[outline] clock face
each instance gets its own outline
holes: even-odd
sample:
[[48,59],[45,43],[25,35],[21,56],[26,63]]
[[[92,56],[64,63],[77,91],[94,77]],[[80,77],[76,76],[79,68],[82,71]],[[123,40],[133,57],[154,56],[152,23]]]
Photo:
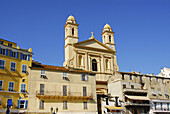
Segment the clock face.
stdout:
[[111,48],[113,48],[112,44],[110,47]]

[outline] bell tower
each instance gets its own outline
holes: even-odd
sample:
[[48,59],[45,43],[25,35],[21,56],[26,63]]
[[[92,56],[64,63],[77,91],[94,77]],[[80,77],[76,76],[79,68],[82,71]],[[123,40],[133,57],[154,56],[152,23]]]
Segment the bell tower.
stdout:
[[109,24],[106,24],[103,29],[102,37],[103,41],[103,45],[104,44],[109,47],[113,49],[114,51],[115,49],[114,36],[114,31],[113,33],[112,29]]
[[77,43],[79,38],[78,35],[78,27],[79,23],[78,25],[77,22],[73,16],[71,14],[67,19],[65,26],[64,25],[65,31],[65,61],[63,65],[64,66],[69,66],[69,65],[68,61],[73,58],[73,48],[72,44]]

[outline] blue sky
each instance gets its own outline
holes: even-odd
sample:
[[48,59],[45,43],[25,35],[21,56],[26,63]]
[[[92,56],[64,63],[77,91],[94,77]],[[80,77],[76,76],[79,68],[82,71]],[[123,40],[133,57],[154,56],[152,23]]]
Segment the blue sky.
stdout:
[[91,32],[94,32],[94,35],[97,40],[102,41],[101,35],[103,27],[106,23],[110,24],[112,28],[115,33],[115,39],[118,63],[119,67],[121,71],[133,71],[131,70],[140,71],[143,73],[153,73],[158,74],[161,68],[166,67],[170,67],[170,50],[170,4],[170,0],[106,0],[108,1],[100,0],[70,0],[66,1],[58,0],[0,0],[0,36],[1,38],[15,42],[22,48],[32,48],[34,53],[33,59],[40,62],[46,64],[62,66],[64,59],[64,27],[67,17],[71,14],[75,17],[79,25],[79,41],[87,40],[91,36]]

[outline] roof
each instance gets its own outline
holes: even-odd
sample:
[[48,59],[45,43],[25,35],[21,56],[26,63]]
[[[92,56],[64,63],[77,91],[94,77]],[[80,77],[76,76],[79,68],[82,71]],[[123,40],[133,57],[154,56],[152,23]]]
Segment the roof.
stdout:
[[10,43],[17,44],[13,42],[11,41],[10,41],[0,38],[0,40],[5,41]]
[[68,72],[83,73],[87,73],[96,74],[94,73],[80,69],[70,68],[68,68],[60,66],[46,65],[44,65],[38,62],[33,61],[32,63],[32,67],[29,68],[34,69],[42,70],[57,71]]
[[140,74],[137,72],[128,72],[118,71],[119,73],[124,74],[134,75],[143,76],[151,77],[160,78],[170,79],[170,77],[165,77],[154,75],[144,74]]

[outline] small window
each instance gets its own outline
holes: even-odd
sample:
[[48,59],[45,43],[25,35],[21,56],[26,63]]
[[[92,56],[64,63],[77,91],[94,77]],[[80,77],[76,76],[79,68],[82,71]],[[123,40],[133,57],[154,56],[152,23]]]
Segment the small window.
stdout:
[[27,107],[27,105],[28,101],[26,100],[18,100],[18,106],[16,106],[20,109],[26,109]]
[[26,84],[21,84],[21,90],[20,91],[24,93],[26,92]]
[[83,102],[84,106],[84,109],[87,109],[87,102]]
[[27,60],[27,55],[25,54],[23,54],[23,60]]
[[65,72],[63,72],[63,79],[65,80],[69,79],[67,77],[67,73]]
[[12,62],[11,61],[11,65],[10,69],[11,71],[15,71],[16,69],[16,63]]
[[82,55],[79,55],[79,66],[83,66],[83,59]]
[[40,101],[39,104],[39,109],[44,109],[44,101]]
[[165,84],[165,80],[163,79],[162,78],[162,83]]
[[0,90],[4,89],[3,88],[3,80],[0,80]]
[[12,52],[12,55],[11,56],[15,58],[17,58],[17,53],[16,52]]
[[157,109],[157,103],[156,102],[154,103],[155,109],[156,111]]
[[22,65],[22,73],[27,73],[27,65]]
[[169,112],[169,103],[167,103],[167,109]]
[[109,60],[107,58],[105,62],[106,64],[106,70],[110,69]]
[[41,78],[45,78],[46,74],[45,75],[45,70],[41,70]]
[[72,28],[72,35],[74,35],[74,28]]
[[63,85],[63,96],[67,96],[67,86],[65,85]]
[[5,55],[6,55],[6,49],[0,48],[0,54]]
[[132,75],[130,75],[130,80],[132,80]]
[[87,96],[87,92],[86,87],[83,87],[83,96]]
[[63,109],[67,109],[67,101],[63,101]]
[[92,62],[92,71],[97,71],[97,63],[96,59],[93,59]]
[[111,35],[109,35],[109,42],[111,42]]
[[161,110],[163,110],[163,103],[160,103],[161,107]]
[[7,44],[9,45],[7,46],[12,47],[12,44],[10,43]]
[[122,74],[122,80],[124,80],[124,74]]
[[4,60],[0,60],[0,69],[5,69],[5,61]]
[[158,93],[161,97],[162,95],[161,90],[159,88]]
[[14,82],[9,82],[8,92],[9,91],[14,91]]
[[123,84],[123,89],[127,88],[126,87],[126,84]]
[[142,76],[140,76],[140,83],[142,83]]
[[0,44],[3,44],[3,41],[0,41]]
[[156,78],[157,82],[159,82],[159,78]]
[[81,74],[81,80],[84,81],[88,81],[88,74]]
[[22,82],[25,82],[25,79],[22,79]]
[[150,82],[153,80],[151,79],[153,78],[149,77],[150,78]]
[[134,85],[131,85],[131,89],[134,89]]

